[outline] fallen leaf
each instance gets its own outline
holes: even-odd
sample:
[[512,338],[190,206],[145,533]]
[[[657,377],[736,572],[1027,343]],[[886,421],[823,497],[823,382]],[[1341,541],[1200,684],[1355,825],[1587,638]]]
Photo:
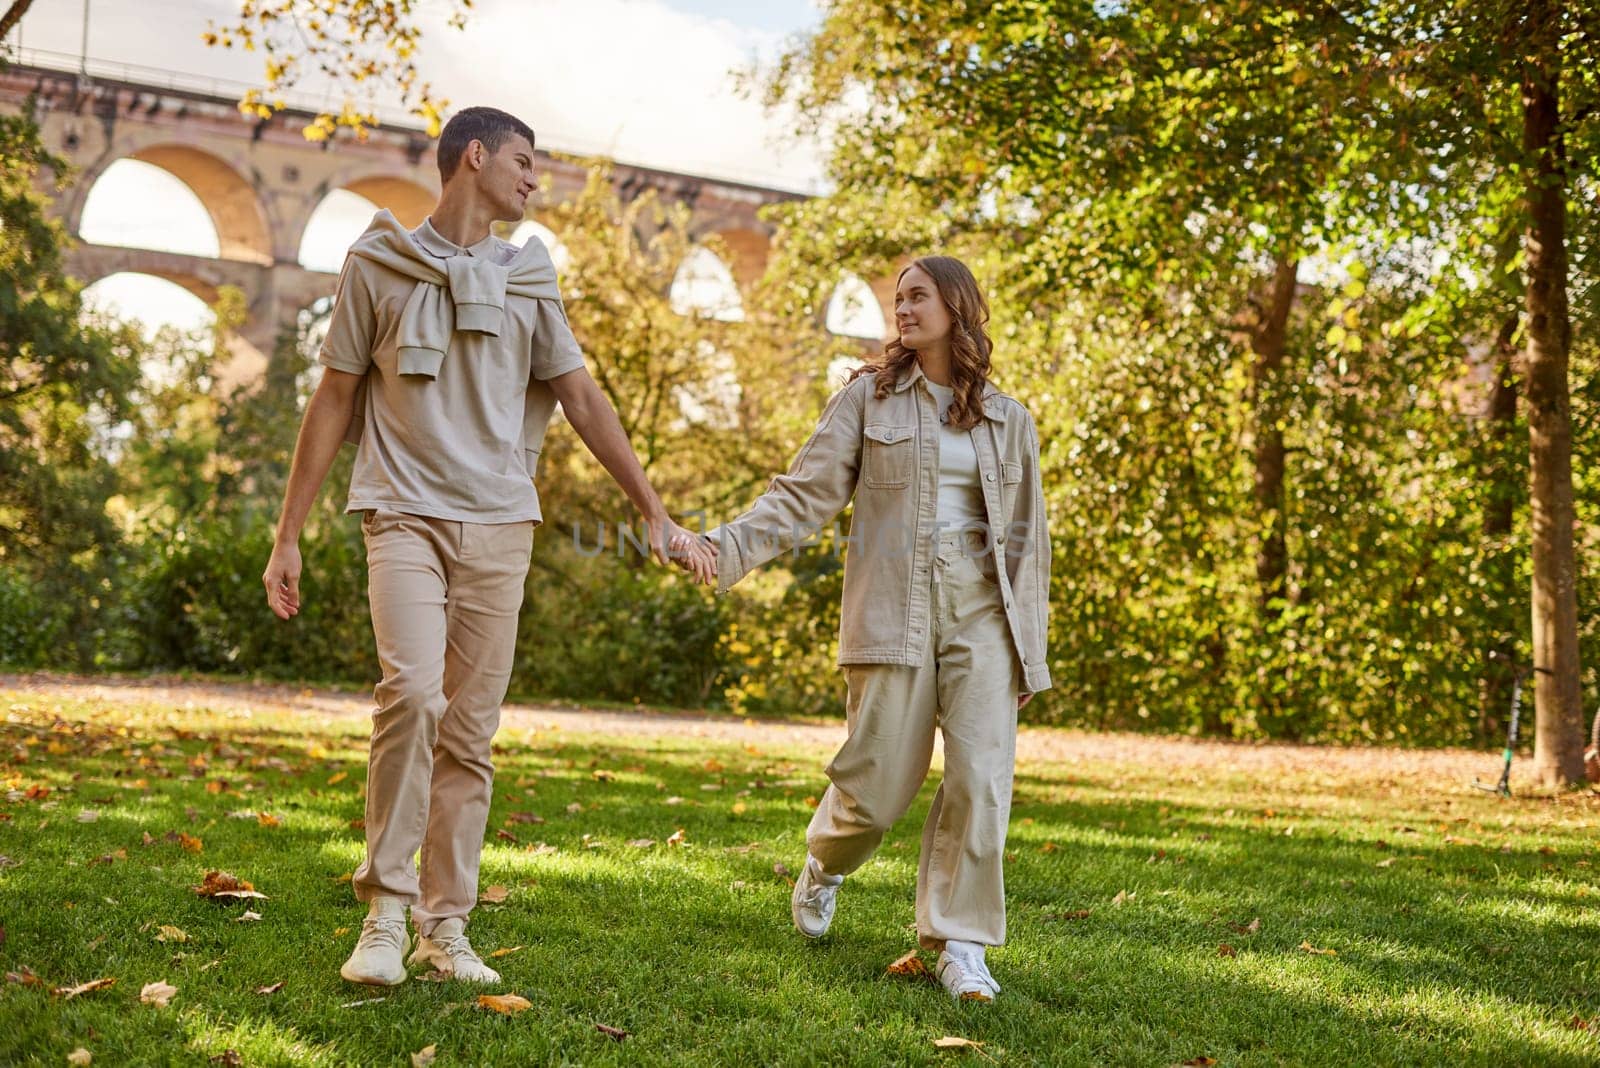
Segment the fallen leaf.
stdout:
[[1112,900],[1112,905],[1116,907],[1120,907],[1125,903],[1133,899],[1137,895],[1122,889]]
[[108,865],[113,863],[118,860],[127,860],[127,853],[126,849],[119,849],[114,852],[99,856],[89,861],[86,867],[92,867],[103,864]]
[[627,841],[626,845],[633,848],[646,849],[653,847],[656,843],[655,840],[647,838],[640,838]]
[[1247,924],[1228,923],[1228,926],[1237,933],[1246,934],[1253,934],[1258,932],[1261,927],[1261,922],[1259,918],[1254,918]]
[[707,792],[716,792],[722,790],[722,785],[715,783],[703,783],[699,785],[701,790]]
[[411,1061],[413,1068],[427,1068],[434,1063],[436,1056],[436,1044],[429,1044],[422,1049],[411,1054]]
[[326,784],[330,786],[335,785],[347,779],[349,773],[346,771],[340,771],[331,776],[328,780]]
[[177,992],[177,988],[163,981],[157,981],[143,985],[140,994],[141,1003],[165,1008]]
[[189,941],[189,935],[178,927],[169,925],[160,925],[155,939],[159,942],[170,942],[183,943]]
[[1047,841],[1039,847],[1039,852],[1049,854],[1057,852],[1060,847],[1052,841]]
[[20,967],[19,971],[9,971],[5,973],[6,982],[27,986],[45,986],[44,980],[31,971],[26,965]]
[[258,922],[263,918],[259,913],[248,910],[241,915],[231,921],[235,923],[252,922]]
[[92,1054],[86,1048],[78,1047],[65,1056],[67,1064],[75,1066],[86,1066],[92,1063]]
[[1578,1015],[1574,1015],[1568,1022],[1568,1027],[1579,1030],[1587,1031],[1591,1029],[1592,1025],[1592,1021],[1586,1020]]
[[251,883],[225,871],[208,870],[201,883],[190,888],[199,896],[214,899],[238,899],[245,898],[266,900],[267,896],[256,891]]
[[570,814],[576,814],[581,812],[583,807],[581,803],[575,801],[567,805],[565,810]]
[[225,1068],[242,1068],[243,1064],[242,1058],[238,1052],[230,1048],[209,1058],[210,1063],[217,1064]]
[[520,840],[515,834],[502,828],[503,829],[496,829],[496,838],[500,840],[508,841],[514,844],[519,844]]
[[1208,1056],[1202,1055],[1182,1062],[1182,1068],[1207,1068],[1218,1064],[1217,1060]]
[[1238,955],[1235,947],[1227,943],[1221,943],[1218,948],[1218,955],[1222,957],[1234,958]]
[[281,990],[285,984],[283,980],[275,983],[255,988],[254,992],[259,995],[271,995]]
[[51,993],[66,1000],[70,1000],[80,995],[111,987],[118,981],[115,977],[104,977],[73,987],[63,987],[54,989]]
[[934,1047],[941,1049],[962,1049],[967,1048],[980,1049],[984,1043],[957,1036],[945,1036],[934,1040]]
[[1314,947],[1307,939],[1300,944],[1298,948],[1306,952],[1318,955],[1336,956],[1338,951],[1331,949],[1321,949]]
[[546,822],[544,818],[529,812],[513,812],[508,817],[506,822],[509,824],[525,824],[540,825]]
[[747,805],[742,801],[738,801],[732,806],[731,811],[733,815],[743,815],[747,810]]
[[531,1007],[531,1001],[516,994],[496,995],[485,994],[478,997],[476,1003],[480,1007],[488,1009],[501,1014],[512,1015],[525,1011]]
[[100,814],[97,810],[89,809],[84,809],[79,812],[76,818],[79,823],[88,823],[97,822]]
[[502,885],[491,885],[482,892],[479,900],[491,904],[497,904],[505,901],[509,894],[508,888]]
[[1062,912],[1048,913],[1045,918],[1049,920],[1080,920],[1089,918],[1092,914],[1092,909],[1081,909]]
[[814,809],[818,806],[819,802],[818,798],[812,796],[808,796],[803,799],[803,802],[806,807]]
[[282,826],[282,821],[277,817],[268,813],[262,812],[257,815],[257,821],[260,826],[264,828],[276,828]]
[[522,945],[517,946],[497,949],[487,955],[491,959],[504,957],[515,953],[526,947]]
[[345,935],[349,933],[351,929],[347,926],[343,926],[336,928],[333,932],[333,937],[337,938]]
[[630,1037],[630,1033],[622,1029],[609,1026],[604,1024],[596,1023],[594,1026],[597,1031],[618,1042],[621,1042]]
[[662,802],[667,805],[680,805],[685,803],[685,799],[680,796],[669,796]]
[[1393,865],[1397,858],[1393,857],[1389,857],[1382,861],[1377,862],[1376,866],[1380,868],[1387,868]]
[[893,977],[934,982],[934,976],[917,950],[913,948],[886,967],[886,974]]
[[203,851],[203,841],[198,837],[180,832],[178,838],[178,842],[185,851],[197,854]]
[[666,844],[669,848],[682,846],[686,840],[686,833],[684,828],[679,828],[666,840]]

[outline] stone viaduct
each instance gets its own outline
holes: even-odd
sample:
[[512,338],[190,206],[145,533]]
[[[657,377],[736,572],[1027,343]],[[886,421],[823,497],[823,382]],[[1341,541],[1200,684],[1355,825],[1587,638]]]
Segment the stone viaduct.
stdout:
[[[315,302],[332,294],[336,276],[299,265],[300,245],[311,215],[330,191],[345,189],[392,211],[407,226],[421,222],[439,190],[430,139],[419,129],[388,125],[373,130],[365,142],[341,139],[319,144],[305,141],[299,129],[312,115],[291,109],[265,121],[245,117],[230,96],[100,77],[84,78],[72,71],[19,63],[0,72],[0,107],[17,112],[33,97],[45,146],[73,164],[78,177],[57,199],[57,209],[70,233],[78,236],[88,193],[107,168],[120,159],[140,160],[166,170],[193,190],[214,224],[221,254],[211,257],[81,242],[69,254],[69,270],[87,283],[125,270],[152,275],[175,282],[209,303],[223,285],[237,286],[247,297],[249,312],[237,358],[259,373],[281,330]],[[612,178],[625,201],[648,189],[690,206],[694,236],[719,235],[732,260],[727,266],[742,289],[764,270],[772,229],[756,214],[762,206],[801,198],[802,194],[618,163]],[[557,203],[580,190],[587,176],[584,167],[540,151],[539,170],[553,181],[549,202]],[[881,282],[872,287],[881,305],[888,294]],[[250,369],[240,366],[229,378],[251,377]]]

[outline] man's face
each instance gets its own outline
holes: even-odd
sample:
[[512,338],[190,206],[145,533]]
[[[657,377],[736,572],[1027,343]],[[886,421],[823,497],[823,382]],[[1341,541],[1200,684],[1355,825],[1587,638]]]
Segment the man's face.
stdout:
[[524,217],[526,200],[536,186],[534,167],[534,148],[525,138],[513,135],[505,140],[496,151],[486,154],[477,179],[479,189],[496,210],[496,218],[501,221],[518,221]]

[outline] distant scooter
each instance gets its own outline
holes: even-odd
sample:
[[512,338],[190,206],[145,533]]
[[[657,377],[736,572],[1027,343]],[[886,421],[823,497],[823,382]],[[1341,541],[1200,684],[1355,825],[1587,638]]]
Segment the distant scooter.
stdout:
[[[1478,789],[1507,798],[1512,796],[1509,786],[1509,781],[1514,752],[1517,743],[1520,718],[1522,682],[1532,672],[1554,675],[1549,669],[1521,665],[1499,652],[1491,651],[1489,655],[1492,659],[1506,660],[1511,664],[1513,676],[1512,682],[1511,712],[1507,738],[1503,754],[1504,761],[1501,775],[1497,784],[1491,785],[1475,779],[1472,785]],[[1596,716],[1593,744],[1600,747],[1600,716]]]

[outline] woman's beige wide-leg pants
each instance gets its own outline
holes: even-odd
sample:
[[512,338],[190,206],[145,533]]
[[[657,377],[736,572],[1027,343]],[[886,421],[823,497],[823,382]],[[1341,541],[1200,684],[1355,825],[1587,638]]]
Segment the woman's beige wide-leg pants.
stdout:
[[875,852],[888,828],[911,806],[929,770],[936,727],[943,732],[945,770],[923,830],[916,902],[916,924],[922,946],[938,949],[949,939],[999,946],[1005,935],[1003,859],[1012,793],[1020,671],[998,589],[970,533],[941,535],[931,578],[933,611],[926,659],[922,666],[858,665],[846,666],[848,739],[826,770],[831,781],[807,829],[808,849],[828,874],[848,875]]

